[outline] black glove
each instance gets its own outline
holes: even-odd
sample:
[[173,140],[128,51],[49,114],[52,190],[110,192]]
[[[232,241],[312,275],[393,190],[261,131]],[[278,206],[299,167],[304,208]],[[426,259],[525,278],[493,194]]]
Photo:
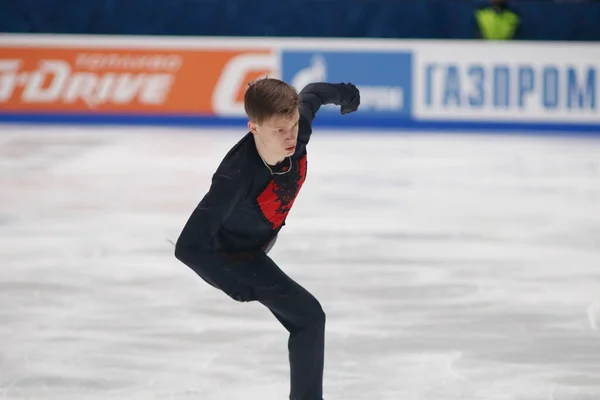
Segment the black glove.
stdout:
[[342,99],[340,104],[341,108],[341,114],[343,115],[354,112],[357,110],[360,104],[360,92],[356,86],[350,83],[340,83],[339,86],[341,94]]
[[226,279],[222,279],[221,284],[218,288],[231,298],[239,302],[250,302],[256,300],[256,295],[252,286],[247,284],[243,279],[244,271],[250,268],[250,262],[258,257],[262,253],[258,251],[248,251],[250,252],[226,253],[218,253],[229,262],[222,266],[222,272],[226,275]]
[[240,302],[250,302],[256,300],[256,294],[253,287],[249,285],[242,281],[239,276],[235,276],[235,274],[231,274],[231,280],[227,287],[221,288],[224,293],[234,300]]
[[251,302],[256,300],[256,296],[253,291],[251,287],[246,287],[242,290],[231,293],[226,293],[229,297],[236,301],[241,302]]

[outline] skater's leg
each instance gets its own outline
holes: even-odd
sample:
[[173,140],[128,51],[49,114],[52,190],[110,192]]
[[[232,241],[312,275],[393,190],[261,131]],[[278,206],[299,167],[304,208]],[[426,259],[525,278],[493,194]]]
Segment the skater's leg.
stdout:
[[322,400],[323,384],[324,356],[325,315],[318,301],[304,289],[300,287],[298,293],[288,298],[259,297],[258,301],[268,307],[275,316],[288,331],[290,335],[288,342],[291,384],[290,395],[290,400]]
[[242,279],[253,287],[258,301],[267,307],[290,333],[288,344],[291,382],[290,393],[290,400],[322,400],[324,359],[325,314],[319,302],[314,296],[284,273],[267,255],[247,268],[238,271]]

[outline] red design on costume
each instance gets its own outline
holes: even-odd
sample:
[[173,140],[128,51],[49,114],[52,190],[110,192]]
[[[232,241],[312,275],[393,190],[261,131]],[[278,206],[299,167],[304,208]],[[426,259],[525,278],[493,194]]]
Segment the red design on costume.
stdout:
[[257,201],[260,208],[264,216],[271,224],[273,229],[279,228],[285,220],[306,178],[307,158],[305,154],[288,174],[277,176],[271,181],[262,193],[258,196]]

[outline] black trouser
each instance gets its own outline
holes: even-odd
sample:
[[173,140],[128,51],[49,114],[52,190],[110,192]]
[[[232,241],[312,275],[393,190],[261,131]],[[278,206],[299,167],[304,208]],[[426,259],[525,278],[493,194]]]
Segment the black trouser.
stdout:
[[291,383],[290,394],[290,400],[322,400],[324,357],[325,314],[318,300],[305,289],[288,276],[266,255],[257,258],[255,262],[245,263],[229,271],[239,280],[241,284],[250,286],[253,290],[253,298],[268,308],[290,333],[288,344]]

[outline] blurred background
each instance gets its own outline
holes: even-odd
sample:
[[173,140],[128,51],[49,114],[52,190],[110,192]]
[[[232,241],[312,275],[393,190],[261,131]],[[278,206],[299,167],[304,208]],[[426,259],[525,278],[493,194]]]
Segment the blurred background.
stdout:
[[515,0],[511,1],[429,0],[412,1],[380,0],[291,0],[283,2],[267,1],[174,0],[170,1],[152,0],[121,1],[117,0],[56,1],[44,0],[28,0],[16,1],[3,0],[0,27],[2,32],[29,33],[164,35],[311,37],[357,37],[417,39],[474,39],[482,34],[475,20],[478,10],[496,7],[508,8],[517,15],[520,22],[518,32],[505,38],[528,40],[550,40],[593,41],[600,40],[600,5],[595,0]]

